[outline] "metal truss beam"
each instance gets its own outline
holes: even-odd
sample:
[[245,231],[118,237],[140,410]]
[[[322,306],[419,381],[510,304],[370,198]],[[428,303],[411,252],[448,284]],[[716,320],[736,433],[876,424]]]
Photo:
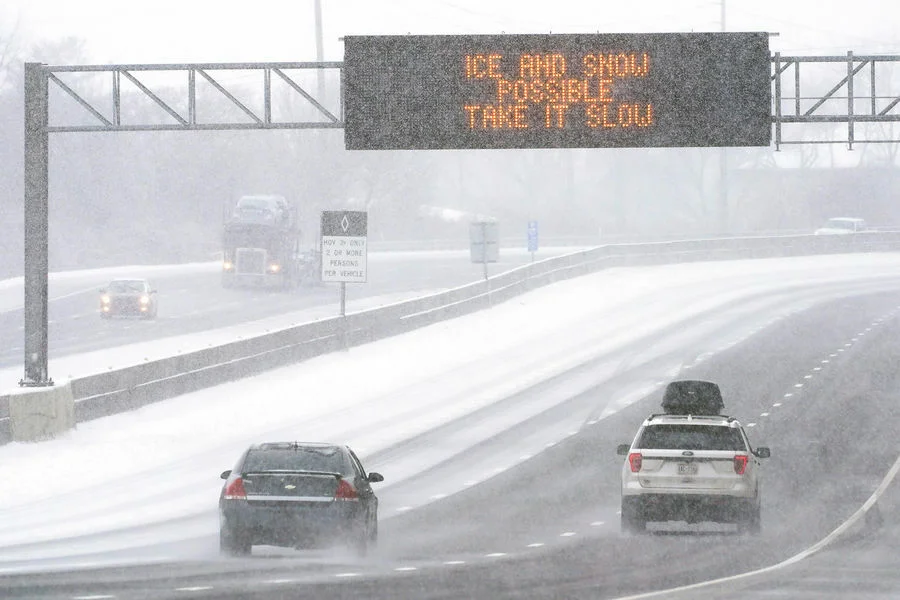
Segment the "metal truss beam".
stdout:
[[[847,144],[850,149],[858,143],[900,143],[900,133],[890,128],[863,139],[858,139],[856,124],[888,124],[900,122],[900,95],[898,91],[900,72],[892,82],[891,71],[900,68],[900,55],[855,55],[849,51],[846,56],[785,56],[775,53],[772,58],[773,122],[775,129],[775,141],[776,149],[785,144]],[[847,123],[846,136],[839,139],[829,137],[824,139],[805,136],[802,125]],[[823,82],[832,82],[828,91],[808,92],[809,87],[820,88]],[[786,140],[786,126],[793,126],[790,131],[796,136]],[[801,78],[801,64],[805,76],[808,72],[813,77]],[[884,66],[880,72],[876,66]]]
[[[341,99],[337,108],[327,109],[323,101],[315,98],[286,71],[297,70],[335,71],[342,75],[343,62],[281,62],[271,63],[132,64],[116,65],[41,66],[51,85],[73,99],[95,123],[83,124],[48,124],[47,132],[148,131],[272,129],[334,129],[343,127]],[[132,84],[134,90],[160,108],[172,120],[168,123],[122,123],[122,79]],[[311,108],[316,118],[302,121],[273,120],[272,74]],[[110,103],[113,115],[107,116],[95,97],[88,97],[63,80],[61,73],[81,73],[110,74],[112,81]],[[246,118],[239,120],[215,117],[205,122],[198,120],[198,77]],[[250,90],[262,99],[262,110],[255,110],[239,99],[234,90],[220,80],[224,71],[258,72],[263,75],[261,88]],[[144,76],[150,73],[186,73],[187,86],[178,92],[187,112],[179,111],[145,83]]]

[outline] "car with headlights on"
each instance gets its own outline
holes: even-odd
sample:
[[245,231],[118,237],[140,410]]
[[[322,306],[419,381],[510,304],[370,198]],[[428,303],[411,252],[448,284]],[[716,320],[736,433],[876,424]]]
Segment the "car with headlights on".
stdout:
[[250,555],[254,545],[267,545],[300,549],[327,547],[337,545],[349,547],[362,557],[378,543],[378,501],[371,484],[383,481],[382,474],[365,471],[360,460],[348,446],[323,443],[276,442],[252,445],[242,454],[234,468],[223,472],[220,477],[225,480],[219,499],[220,535],[220,552],[230,556]]
[[128,316],[156,319],[158,310],[157,291],[147,279],[114,279],[104,288],[100,289],[100,318],[108,319],[113,317]]
[[757,533],[761,531],[761,459],[770,457],[770,449],[766,447],[753,448],[740,422],[734,417],[718,414],[723,405],[718,386],[713,382],[687,380],[669,383],[663,401],[665,413],[652,415],[644,420],[631,443],[618,445],[617,454],[626,456],[621,473],[621,528],[624,533],[644,532],[648,522],[682,521],[690,524],[706,522],[733,523],[742,532]]

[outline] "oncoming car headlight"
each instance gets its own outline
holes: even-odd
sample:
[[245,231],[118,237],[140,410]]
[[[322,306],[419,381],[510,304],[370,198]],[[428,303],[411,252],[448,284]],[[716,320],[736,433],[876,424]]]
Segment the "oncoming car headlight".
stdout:
[[140,298],[140,304],[145,305],[149,304],[150,300],[149,296],[143,294]]
[[101,297],[101,303],[105,304],[109,304],[111,300],[109,295],[104,295],[102,296]]
[[228,261],[224,261],[223,264],[223,270],[228,271],[232,270],[233,266],[232,262]]
[[269,271],[272,273],[278,273],[280,270],[280,265],[276,264],[271,264],[269,267]]

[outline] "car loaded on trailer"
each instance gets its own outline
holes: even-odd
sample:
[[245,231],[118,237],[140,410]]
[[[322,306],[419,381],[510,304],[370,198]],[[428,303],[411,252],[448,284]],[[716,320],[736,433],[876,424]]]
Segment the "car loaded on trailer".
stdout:
[[304,282],[318,279],[320,269],[320,252],[308,245],[312,242],[304,238],[297,208],[280,195],[252,195],[241,197],[225,220],[223,231],[223,247],[222,282],[225,287],[255,287],[285,289],[292,289]]

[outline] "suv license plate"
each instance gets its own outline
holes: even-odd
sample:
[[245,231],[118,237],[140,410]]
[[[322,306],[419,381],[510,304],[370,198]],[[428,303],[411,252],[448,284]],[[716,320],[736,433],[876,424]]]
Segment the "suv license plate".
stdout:
[[695,463],[678,463],[678,475],[696,475],[698,471],[698,465]]

